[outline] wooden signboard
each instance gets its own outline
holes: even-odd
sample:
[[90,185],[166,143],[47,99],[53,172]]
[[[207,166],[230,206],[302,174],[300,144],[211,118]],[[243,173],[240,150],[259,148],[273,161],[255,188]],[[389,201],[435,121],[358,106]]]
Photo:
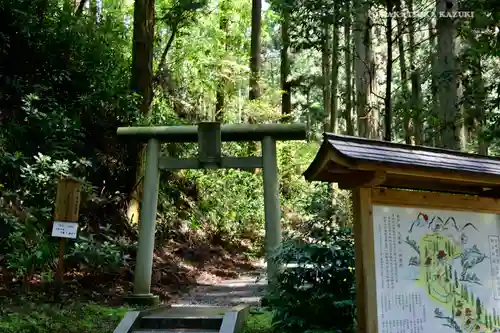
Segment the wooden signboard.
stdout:
[[54,220],[64,222],[74,222],[78,221],[79,215],[79,211],[81,196],[81,182],[75,179],[71,178],[63,178],[58,183],[57,192],[55,205]]
[[337,182],[340,188],[352,190],[356,254],[357,322],[359,333],[500,333],[500,249],[500,157],[483,156],[442,149],[414,146],[325,133],[323,143],[316,157],[304,174],[309,181]]
[[356,245],[363,247],[363,251],[357,251],[358,309],[360,332],[381,333],[423,333],[500,332],[500,203],[496,199],[437,193],[371,188],[356,189],[355,210],[357,222],[355,226]]

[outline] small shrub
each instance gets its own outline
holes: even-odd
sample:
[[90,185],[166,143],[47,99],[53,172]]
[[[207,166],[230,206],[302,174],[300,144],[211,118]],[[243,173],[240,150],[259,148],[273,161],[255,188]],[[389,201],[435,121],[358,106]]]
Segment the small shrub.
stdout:
[[275,258],[284,268],[277,277],[277,284],[270,290],[268,302],[275,312],[273,320],[276,332],[298,333],[326,331],[342,333],[353,332],[355,325],[355,306],[354,243],[350,229],[336,227],[327,221],[320,223],[312,220],[309,234],[287,240],[282,245],[281,249],[275,254]]
[[[91,167],[90,163],[84,159],[70,161],[54,159],[49,156],[39,153],[31,158],[24,157],[20,153],[5,155],[0,160],[0,165],[4,166],[14,174],[18,174],[20,181],[18,188],[14,191],[9,191],[0,183],[0,252],[8,270],[17,278],[22,278],[26,282],[35,272],[50,276],[57,263],[59,244],[59,240],[51,236],[50,223],[53,219],[52,210],[56,194],[57,182],[59,177],[83,173]],[[136,245],[124,242],[122,238],[111,235],[111,230],[104,230],[99,240],[91,234],[87,238],[85,233],[79,235],[77,241],[67,240],[65,267],[85,265],[100,273],[104,271],[116,271],[120,268],[128,265],[129,257],[127,253]],[[92,194],[92,188],[88,182],[84,182],[82,190],[85,195]],[[79,224],[84,227],[85,223]]]
[[17,277],[22,277],[27,278],[36,271],[44,271],[51,268],[52,264],[54,264],[57,257],[57,246],[50,240],[47,232],[42,223],[32,216],[29,216],[23,220],[17,218],[9,215],[4,212],[0,212],[0,223],[7,229],[9,229],[4,245],[7,251],[5,257],[7,268]]
[[260,314],[252,314],[246,321],[243,329],[243,333],[272,333],[272,321],[273,317],[272,312],[267,311]]
[[123,239],[114,239],[105,235],[100,235],[105,239],[104,241],[98,240],[91,234],[84,236],[79,236],[67,257],[68,262],[70,262],[76,265],[83,265],[90,269],[91,271],[100,273],[105,272],[118,272],[120,268],[126,267],[130,266],[131,257],[128,253],[136,244],[130,244],[124,241],[120,242]]

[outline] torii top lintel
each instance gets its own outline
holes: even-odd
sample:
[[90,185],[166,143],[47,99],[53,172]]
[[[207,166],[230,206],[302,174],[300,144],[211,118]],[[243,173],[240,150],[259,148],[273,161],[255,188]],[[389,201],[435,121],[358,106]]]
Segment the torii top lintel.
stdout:
[[380,187],[435,191],[476,195],[494,197],[500,197],[500,158],[464,153],[450,150],[408,145],[367,139],[363,138],[325,133],[322,145],[314,160],[304,174],[305,178],[310,181],[324,181],[338,183],[340,188],[349,189],[364,187]]
[[[221,141],[261,141],[264,137],[268,136],[272,137],[276,140],[304,140],[306,137],[306,124],[224,124],[220,126],[220,133]],[[149,126],[127,127],[121,127],[117,129],[117,135],[133,138],[134,140],[145,141],[149,139],[154,138],[164,142],[198,142],[198,125],[182,125],[180,126]]]

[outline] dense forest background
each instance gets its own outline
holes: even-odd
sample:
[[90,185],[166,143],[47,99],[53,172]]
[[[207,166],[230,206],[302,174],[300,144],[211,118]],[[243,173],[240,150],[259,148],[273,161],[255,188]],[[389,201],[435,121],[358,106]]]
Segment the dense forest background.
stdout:
[[[16,281],[28,290],[33,279],[49,279],[56,265],[58,243],[48,235],[57,179],[62,175],[72,175],[85,180],[80,222],[83,226],[78,239],[67,248],[67,268],[86,272],[92,286],[97,276],[131,281],[142,186],[143,146],[116,137],[117,126],[193,124],[202,121],[233,123],[306,122],[309,133],[307,142],[283,142],[278,145],[283,224],[289,238],[298,237],[305,241],[320,237],[325,242],[347,242],[345,234],[324,238],[335,225],[350,226],[349,193],[324,184],[308,183],[300,175],[313,159],[324,131],[418,145],[426,145],[494,155],[500,146],[500,6],[495,1],[417,0],[275,0],[271,2],[232,0],[24,0],[1,0],[0,5],[0,187],[0,274],[8,281]],[[259,170],[186,171],[162,173],[157,228],[156,246],[164,261],[155,263],[154,286],[183,285],[190,281],[173,257],[207,262],[216,255],[255,257],[261,256],[264,225],[262,175]],[[224,154],[237,155],[259,154],[260,145],[230,143],[223,146]],[[196,153],[196,145],[164,144],[163,151],[171,156],[186,157]],[[352,260],[352,241],[347,254]]]

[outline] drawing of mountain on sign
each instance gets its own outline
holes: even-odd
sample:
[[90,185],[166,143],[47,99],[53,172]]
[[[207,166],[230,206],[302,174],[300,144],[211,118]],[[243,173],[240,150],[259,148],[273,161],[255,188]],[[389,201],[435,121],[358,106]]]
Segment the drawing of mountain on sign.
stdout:
[[473,294],[471,286],[483,287],[482,282],[474,270],[488,257],[480,251],[476,243],[471,246],[467,244],[468,234],[479,231],[473,223],[469,222],[458,224],[452,216],[444,220],[438,217],[429,218],[428,214],[420,213],[415,220],[411,222],[405,242],[413,251],[414,255],[408,258],[408,265],[419,267],[419,275],[416,283],[425,290],[430,299],[436,306],[434,313],[435,318],[442,320],[442,325],[448,327],[450,332],[463,333],[482,332],[487,333],[500,332],[500,317],[495,311],[485,308],[482,301]]

